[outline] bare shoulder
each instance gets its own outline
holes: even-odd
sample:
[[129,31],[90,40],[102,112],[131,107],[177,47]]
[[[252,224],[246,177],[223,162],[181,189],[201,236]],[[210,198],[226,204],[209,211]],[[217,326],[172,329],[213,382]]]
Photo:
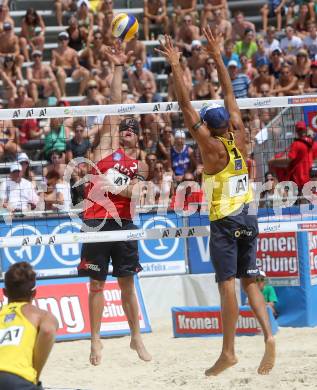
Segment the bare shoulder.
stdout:
[[149,171],[149,168],[145,161],[139,160],[138,163],[138,171],[141,176],[145,179],[147,179]]

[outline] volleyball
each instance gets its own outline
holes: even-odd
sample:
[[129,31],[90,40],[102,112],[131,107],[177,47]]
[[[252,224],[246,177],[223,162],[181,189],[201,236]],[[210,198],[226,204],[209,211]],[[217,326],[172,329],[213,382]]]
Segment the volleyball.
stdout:
[[119,38],[122,41],[127,42],[131,40],[135,35],[138,32],[139,24],[136,18],[132,15],[127,14],[123,13],[119,13],[119,14],[115,16],[112,22],[111,28],[112,32],[112,34],[115,38]]

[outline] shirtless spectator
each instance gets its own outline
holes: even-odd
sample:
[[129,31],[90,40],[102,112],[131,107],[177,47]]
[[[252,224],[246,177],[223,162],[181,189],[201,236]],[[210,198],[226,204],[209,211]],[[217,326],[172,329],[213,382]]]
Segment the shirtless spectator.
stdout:
[[254,79],[251,83],[250,92],[250,96],[253,97],[257,97],[261,96],[261,88],[263,84],[268,85],[271,94],[273,90],[275,85],[275,80],[273,76],[269,74],[269,70],[268,65],[261,65],[258,69],[258,76],[254,78]]
[[60,26],[64,25],[63,24],[62,18],[63,16],[63,11],[74,12],[76,9],[76,0],[55,0],[55,9],[57,24]]
[[163,164],[166,169],[171,169],[171,151],[172,147],[174,144],[174,137],[173,132],[171,126],[165,126],[161,132],[160,135],[159,141],[157,145],[157,152],[156,152],[158,160],[162,160]]
[[82,95],[85,90],[89,77],[89,71],[79,65],[78,55],[76,51],[68,46],[69,36],[67,32],[61,32],[58,36],[58,48],[53,50],[52,53],[51,66],[56,75],[62,96],[66,96],[66,78],[69,77],[73,78],[75,80],[80,80],[79,90],[78,94]]
[[191,51],[191,47],[192,41],[201,39],[200,38],[200,32],[198,27],[194,25],[193,21],[193,17],[189,14],[186,14],[184,17],[179,29],[177,31],[175,41],[176,45],[182,50],[184,55],[185,54],[190,55]]
[[314,60],[316,55],[317,55],[317,31],[316,24],[313,22],[308,25],[308,32],[309,34],[303,39],[303,43],[305,48],[308,52],[311,59]]
[[17,87],[19,84],[23,84],[23,78],[20,66],[17,63],[16,58],[12,55],[5,55],[2,68],[0,68],[0,77],[3,83],[3,90],[2,97],[8,100],[9,104],[15,99]]
[[231,38],[232,34],[232,27],[231,22],[230,22],[224,18],[223,14],[220,9],[216,9],[218,10],[213,11],[213,19],[209,24],[212,30],[216,30],[220,36],[223,41],[223,42]]
[[[12,104],[9,104],[9,108],[29,108],[34,106],[34,101],[31,96],[30,98],[28,95],[25,86],[21,85],[17,87],[17,95]],[[14,125],[16,121],[14,119]]]
[[216,99],[216,97],[215,90],[213,85],[210,81],[207,76],[206,69],[203,67],[196,69],[194,73],[194,86],[192,92],[192,99],[195,100],[209,100]]
[[93,18],[93,14],[90,11],[90,7],[89,0],[78,0],[77,3],[77,12],[75,13],[75,17],[77,18],[80,31],[83,38],[87,45],[91,42],[92,38],[94,22]]
[[[201,14],[201,25],[204,29],[207,25],[209,20],[212,20],[214,16],[214,12],[220,10],[221,13],[224,19],[228,19],[228,7],[227,0],[204,0],[204,6],[203,11]],[[232,37],[231,36],[227,38],[227,39]]]
[[296,56],[296,60],[292,67],[292,71],[295,76],[297,77],[298,81],[298,85],[300,93],[303,93],[304,89],[304,85],[307,74],[309,75],[311,62],[308,56],[308,52],[304,49],[303,48],[298,51],[298,52]]
[[42,52],[35,49],[32,54],[33,65],[27,69],[26,77],[29,83],[29,93],[33,100],[36,105],[39,99],[45,99],[53,95],[60,101],[61,93],[55,76],[50,65],[42,64]]
[[144,17],[143,22],[144,34],[145,40],[149,40],[150,37],[149,32],[149,26],[150,22],[154,23],[158,25],[162,25],[164,33],[167,34],[168,32],[168,24],[167,9],[167,5],[166,0],[144,0]]
[[12,23],[6,22],[3,25],[3,32],[0,33],[0,59],[6,55],[13,55],[16,59],[18,64],[21,65],[23,61],[23,56],[20,55],[19,39],[15,33],[14,32]]
[[99,92],[98,87],[98,83],[94,80],[90,80],[87,84],[86,93],[86,97],[81,101],[80,105],[103,105],[107,103],[107,101],[105,97]]
[[255,26],[253,23],[246,20],[242,11],[236,11],[234,14],[234,21],[232,25],[232,38],[234,42],[240,40],[244,39],[245,31],[246,29],[250,29],[255,33],[256,31]]
[[[48,156],[49,163],[43,170],[43,174],[45,177],[48,173],[52,171],[56,171],[62,176],[64,175],[66,167],[66,158],[65,151],[52,150],[50,154]],[[66,145],[65,148],[66,150]]]
[[158,93],[153,93],[152,91],[152,87],[151,83],[145,83],[143,91],[143,93],[140,97],[138,101],[140,103],[147,103],[162,102],[163,100],[160,94]]
[[7,22],[11,24],[14,28],[15,24],[13,18],[11,17],[9,13],[9,9],[8,5],[4,3],[0,5],[0,32],[3,32],[3,26],[5,22]]
[[126,43],[125,48],[125,53],[127,54],[131,52],[129,64],[133,64],[136,59],[140,60],[145,64],[147,60],[145,44],[141,41],[140,42],[138,34],[136,34],[133,39]]
[[311,63],[310,70],[306,77],[304,87],[304,92],[307,93],[316,93],[317,91],[317,61],[312,61]]
[[42,16],[37,13],[35,9],[29,8],[26,13],[22,20],[21,27],[20,37],[19,42],[22,54],[23,54],[25,61],[30,61],[29,51],[39,50],[43,51],[45,40],[45,25]]
[[304,38],[306,35],[308,31],[308,26],[311,21],[312,23],[312,20],[310,16],[309,9],[308,5],[305,2],[300,5],[298,17],[294,20],[293,25],[299,37]]
[[211,83],[212,84],[215,91],[216,97],[217,99],[220,98],[221,90],[218,74],[215,64],[214,60],[211,58],[207,58],[204,66],[206,70],[208,79]]
[[144,86],[148,82],[151,86],[151,92],[154,93],[156,92],[156,85],[154,76],[152,72],[143,68],[143,64],[144,65],[142,61],[138,59],[134,60],[135,71],[129,74],[129,78],[130,88],[134,96],[138,98],[139,97],[143,94]]
[[[191,93],[193,86],[191,69],[188,66],[188,61],[186,57],[182,56],[180,58],[180,64],[183,71],[183,80],[189,94],[191,97]],[[173,77],[173,75],[171,71],[168,76],[168,101],[175,101],[177,98],[174,88]]]
[[104,43],[107,45],[111,45],[113,38],[111,32],[111,23],[114,16],[113,7],[113,0],[101,0],[101,6],[97,15],[97,22],[98,28],[102,33],[104,39]]
[[278,96],[288,96],[297,95],[299,92],[298,85],[298,81],[297,77],[293,74],[291,68],[289,64],[285,63],[282,67],[281,69],[280,76],[275,85],[273,92],[274,93]]
[[274,26],[269,26],[267,30],[267,32],[266,36],[264,40],[264,45],[266,52],[267,56],[271,55],[272,52],[280,47],[280,43],[278,39],[276,39],[276,30]]
[[191,45],[191,56],[187,58],[188,62],[188,67],[193,71],[204,66],[205,62],[208,57],[208,55],[203,51],[202,44],[200,40],[194,40]]
[[103,61],[99,70],[95,70],[95,72],[92,72],[97,83],[99,92],[108,100],[109,100],[110,96],[110,89],[111,83],[113,76],[112,68],[108,61]]
[[86,48],[80,56],[81,61],[85,61],[84,62],[89,70],[98,69],[102,68],[101,67],[101,63],[107,59],[106,52],[106,47],[103,43],[103,38],[101,32],[98,30],[94,32],[93,36],[93,40],[90,46]]
[[193,22],[193,24],[196,24],[196,20],[198,15],[196,10],[197,4],[197,0],[173,0],[172,26],[174,30],[174,35],[178,34],[177,33],[178,28],[181,22],[186,15],[191,15]]
[[122,86],[122,104],[132,104],[136,103],[135,99],[134,98],[129,96],[129,89],[127,84],[125,83],[123,83]]
[[[4,120],[0,121],[0,159],[2,159],[8,155],[12,157],[16,156],[17,153],[21,152],[21,149],[18,143],[17,136],[17,130],[13,124],[14,123],[10,120]],[[0,103],[0,109],[4,108],[3,107]]]
[[41,194],[42,199],[45,203],[45,210],[50,210],[62,212],[67,212],[70,210],[72,202],[71,199],[71,193],[70,184],[63,180],[63,174],[61,174],[55,170],[52,170],[46,174],[47,191]]

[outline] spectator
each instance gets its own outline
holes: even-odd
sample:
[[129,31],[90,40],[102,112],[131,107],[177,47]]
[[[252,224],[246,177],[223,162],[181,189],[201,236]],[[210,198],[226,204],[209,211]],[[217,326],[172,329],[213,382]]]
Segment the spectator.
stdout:
[[30,164],[30,160],[27,154],[23,152],[21,153],[19,153],[17,157],[17,162],[21,165],[22,169],[22,178],[23,178],[33,183],[34,189],[36,184],[35,180],[35,176],[33,172],[32,171]]
[[206,68],[202,67],[195,70],[194,75],[194,86],[192,92],[192,99],[195,100],[207,100],[216,99],[216,95],[215,90],[213,85],[207,77]]
[[139,143],[141,151],[142,149],[146,154],[146,158],[148,153],[152,154],[156,152],[157,146],[157,142],[154,141],[152,137],[152,133],[151,129],[146,128],[142,131],[142,135],[139,139]]
[[207,73],[207,77],[212,84],[215,91],[216,97],[217,98],[219,98],[221,90],[218,75],[218,73],[216,69],[214,60],[211,58],[207,58],[205,64],[205,68]]
[[274,317],[277,318],[276,303],[278,303],[278,300],[273,286],[268,285],[266,281],[266,273],[260,269],[259,276],[256,278],[257,284],[262,293],[264,297],[265,302],[272,310]]
[[87,46],[92,41],[93,27],[94,23],[93,22],[93,15],[89,10],[90,7],[89,0],[78,0],[77,3],[77,11],[75,15],[78,21],[79,28],[81,33],[81,35]]
[[221,39],[225,41],[232,38],[232,26],[230,22],[226,19],[222,10],[221,9],[217,9],[213,11],[213,18],[211,22],[209,24],[212,29],[213,30],[217,30],[220,35]]
[[89,159],[90,155],[91,145],[89,139],[87,138],[88,132],[86,128],[84,119],[80,118],[74,120],[73,124],[73,128],[74,136],[68,143],[67,141],[66,150],[66,161],[68,162],[72,160],[73,158],[82,157]]
[[8,104],[9,108],[26,108],[33,107],[34,103],[33,99],[28,96],[25,88],[23,85],[19,85],[17,88],[17,93],[16,97],[13,101],[13,102]]
[[209,20],[212,20],[214,12],[220,10],[222,14],[222,16],[226,19],[228,19],[228,7],[227,0],[204,0],[204,6],[203,10],[201,14],[201,25],[203,29],[207,26]]
[[281,50],[283,51],[286,56],[290,57],[294,57],[296,56],[299,49],[303,47],[303,43],[300,37],[296,36],[295,33],[294,28],[291,24],[286,27],[286,36],[281,40],[280,45]]
[[198,27],[194,25],[193,21],[193,17],[189,14],[186,14],[184,17],[182,22],[176,33],[175,38],[176,45],[181,49],[183,53],[186,57],[190,56],[191,52],[191,45],[194,40],[199,40],[200,38],[200,32]]
[[188,67],[189,67],[191,71],[196,71],[196,69],[203,67],[205,64],[205,62],[208,57],[206,53],[202,51],[202,45],[200,41],[198,40],[194,40],[191,45],[191,56],[187,58],[188,63]]
[[265,83],[261,83],[259,90],[259,96],[262,97],[268,97],[272,96],[271,87],[270,85]]
[[311,61],[309,60],[307,51],[304,49],[300,49],[297,54],[296,59],[296,61],[292,68],[292,70],[293,74],[297,77],[298,81],[299,93],[303,93],[305,80],[310,71],[310,69]]
[[59,171],[52,170],[46,174],[47,191],[41,194],[45,203],[45,210],[51,210],[59,212],[69,212],[71,208],[72,203],[71,198],[70,187],[69,183],[65,182],[58,172]]
[[[191,93],[193,86],[192,78],[192,74],[188,66],[188,61],[185,56],[181,56],[180,59],[180,64],[183,71],[183,80],[187,88],[189,94],[192,94]],[[176,100],[176,96],[173,83],[173,77],[172,72],[169,72],[168,79],[168,100],[170,101],[174,101]]]
[[90,70],[97,70],[101,68],[101,65],[103,61],[107,60],[106,51],[106,47],[103,43],[103,38],[101,32],[98,30],[94,32],[93,37],[93,41],[91,45],[85,49],[81,55],[80,56],[81,61],[84,61],[85,66]]
[[255,33],[256,30],[254,24],[246,20],[245,21],[244,15],[242,11],[239,10],[234,13],[234,21],[232,25],[232,38],[233,42],[241,40],[244,38],[246,29],[250,29]]
[[98,90],[98,83],[94,80],[90,80],[87,85],[86,92],[85,91],[86,97],[81,101],[81,105],[100,105],[105,104],[107,103],[106,99]]
[[63,25],[62,18],[63,14],[62,16],[63,11],[72,12],[74,12],[76,9],[76,0],[55,0],[55,10],[57,22],[58,25],[61,26]]
[[64,152],[66,149],[66,138],[65,127],[63,123],[63,118],[50,118],[50,132],[45,136],[44,143],[44,154],[47,159],[51,154],[54,151]]
[[307,93],[313,93],[317,92],[317,61],[312,61],[311,63],[310,70],[306,77],[304,87],[304,92]]
[[92,73],[94,76],[94,80],[97,82],[99,91],[106,99],[108,103],[110,96],[110,87],[113,75],[112,68],[108,61],[103,61],[101,65],[100,69],[93,71]]
[[16,61],[15,57],[12,55],[6,55],[4,58],[3,65],[0,69],[0,76],[3,83],[3,90],[2,97],[8,100],[11,105],[17,95],[17,87],[18,83],[23,84],[23,78],[21,70]]
[[136,102],[134,98],[133,98],[128,95],[129,91],[128,86],[126,83],[123,83],[122,86],[122,104],[134,104]]
[[282,65],[282,66],[279,78],[276,82],[273,92],[278,96],[288,96],[295,95],[299,93],[298,83],[298,79],[297,78],[292,72],[291,68],[289,64],[286,63]]
[[42,64],[42,52],[38,50],[34,50],[32,53],[33,65],[27,69],[26,77],[29,83],[29,92],[35,104],[37,103],[39,99],[46,99],[53,95],[57,100],[61,100],[61,93],[55,76],[50,65]]
[[151,85],[151,92],[154,94],[156,91],[156,85],[154,76],[152,72],[148,70],[143,68],[143,64],[141,60],[137,59],[136,59],[134,63],[135,67],[135,71],[129,74],[129,78],[130,88],[133,94],[136,98],[139,98],[143,93],[145,84],[148,83]]
[[164,169],[164,164],[160,161],[156,161],[154,169],[154,174],[152,180],[155,200],[156,204],[160,205],[164,204],[168,205],[170,197],[172,196],[173,191],[172,180],[173,182],[172,173],[169,169]]
[[247,75],[239,73],[238,64],[236,61],[232,60],[228,63],[228,69],[229,75],[231,80],[234,93],[236,98],[245,98],[249,96],[250,79]]
[[265,5],[261,8],[262,21],[263,25],[263,30],[266,34],[268,25],[268,19],[272,17],[276,17],[277,25],[277,31],[280,31],[282,28],[282,18],[285,14],[285,6],[287,2],[287,0],[267,0]]
[[152,89],[152,84],[148,82],[147,81],[144,85],[143,89],[143,93],[140,97],[138,101],[140,103],[145,103],[162,102],[162,98],[160,94],[158,93],[154,93],[152,92],[153,88]]
[[275,79],[278,80],[280,76],[281,71],[283,66],[284,61],[282,53],[282,50],[279,48],[272,50],[271,59],[271,61],[269,65],[269,73],[274,76]]
[[278,39],[276,39],[276,31],[274,26],[269,26],[267,30],[267,33],[264,41],[264,45],[266,52],[267,55],[270,56],[274,50],[278,49],[280,47],[280,43]]
[[97,22],[98,28],[102,33],[103,39],[103,43],[109,46],[113,44],[114,38],[111,31],[111,24],[114,16],[113,7],[113,1],[111,0],[103,0],[97,16]]
[[69,36],[69,44],[68,42],[69,47],[73,49],[77,52],[79,52],[84,49],[85,45],[85,41],[79,26],[77,18],[73,15],[69,18],[68,28],[66,30]]
[[18,145],[17,138],[16,129],[13,125],[12,121],[10,120],[4,120],[0,121],[0,158],[1,160],[14,157],[16,153],[20,152],[20,146]]
[[316,55],[317,55],[317,32],[316,25],[314,22],[310,22],[308,26],[308,30],[309,34],[308,35],[304,37],[303,41],[304,47],[308,50],[309,56],[312,60],[314,60]]
[[258,74],[257,70],[252,66],[252,62],[250,61],[249,60],[245,54],[241,54],[240,57],[241,68],[239,69],[239,73],[242,74],[246,75],[250,80],[251,82]]
[[19,41],[21,50],[25,61],[30,61],[29,51],[30,49],[32,53],[35,50],[43,51],[45,40],[45,25],[42,16],[38,14],[34,8],[30,8],[26,11],[26,15],[22,18],[20,37]]
[[234,50],[240,57],[242,53],[243,54],[246,55],[250,61],[257,51],[257,45],[255,41],[254,42],[255,36],[255,32],[251,29],[246,29],[244,35],[243,40],[236,42],[236,44]]
[[[195,24],[198,15],[197,14],[197,9],[196,11],[197,4],[197,0],[173,0],[172,26],[174,30],[174,35],[176,35],[182,20],[188,15],[190,15],[192,19],[192,23]],[[197,38],[193,38],[192,40],[196,39]]]
[[259,75],[251,82],[250,95],[254,97],[260,97],[261,95],[261,89],[262,85],[268,85],[269,87],[269,94],[271,94],[274,88],[275,82],[275,80],[273,76],[269,74],[269,69],[268,65],[263,65],[259,67],[258,71]]
[[167,34],[169,30],[168,22],[167,9],[167,4],[166,0],[144,0],[144,15],[143,24],[144,36],[145,40],[149,40],[150,38],[149,32],[150,30],[149,26],[150,22],[158,25],[162,25],[164,33]]
[[13,18],[10,16],[9,9],[8,5],[5,3],[1,4],[0,5],[0,33],[3,32],[4,28],[4,23],[8,23],[12,26],[14,27],[15,25]]
[[10,176],[3,181],[0,186],[0,198],[1,206],[6,209],[10,212],[21,212],[36,208],[39,199],[37,194],[31,182],[27,180],[22,177],[22,166],[18,163],[13,163],[10,167]]
[[275,188],[278,182],[276,177],[273,173],[269,172],[265,173],[265,178],[264,189],[260,194],[259,207],[262,208],[273,208],[274,204],[274,198]]
[[303,38],[306,34],[308,30],[308,25],[312,20],[310,16],[309,9],[308,5],[306,3],[302,3],[300,6],[299,10],[299,14],[298,16],[294,21],[293,25],[299,36]]
[[169,170],[171,169],[171,150],[174,143],[174,138],[172,129],[170,126],[166,126],[162,131],[160,137],[160,139],[157,146],[157,156],[158,160],[161,160],[165,167]]
[[23,61],[23,56],[20,55],[19,39],[15,33],[14,32],[13,28],[13,24],[9,23],[10,22],[5,22],[3,25],[3,32],[0,33],[0,58],[9,55],[13,56],[13,57],[18,65],[21,65]]
[[252,65],[257,68],[263,65],[268,65],[269,63],[269,57],[267,53],[267,51],[265,47],[265,42],[264,38],[260,35],[258,35],[256,41],[257,47],[257,51],[252,57]]
[[188,171],[193,172],[195,168],[196,164],[194,160],[193,149],[189,146],[185,144],[186,136],[184,130],[177,130],[175,133],[175,140],[173,145],[171,148],[171,164],[174,175],[176,182],[180,182],[183,178],[184,174]]
[[46,176],[49,172],[53,171],[57,171],[62,178],[64,174],[66,169],[66,156],[64,151],[53,150],[48,157],[49,163],[43,170],[43,175]]
[[156,153],[149,152],[146,156],[146,162],[148,166],[149,170],[149,171],[148,175],[147,180],[150,181],[153,179],[154,175],[155,166],[157,161],[158,161]]
[[129,63],[133,64],[136,60],[141,60],[143,64],[146,64],[147,58],[146,53],[146,49],[145,44],[141,41],[139,39],[138,32],[130,41],[126,43],[125,48],[125,53],[130,56]]
[[179,184],[174,194],[171,199],[170,205],[171,209],[179,211],[188,211],[192,213],[195,212],[204,200],[204,196],[203,191],[197,182],[195,182],[195,178],[193,174],[189,172],[186,172],[183,177],[182,181]]
[[58,36],[58,48],[53,50],[52,53],[51,66],[56,75],[62,96],[66,96],[66,78],[71,77],[75,80],[80,80],[79,91],[79,95],[82,95],[86,87],[89,77],[89,71],[79,65],[78,55],[76,51],[68,46],[69,36],[67,32],[61,32]]
[[228,66],[228,63],[231,61],[236,61],[238,65],[239,69],[241,67],[240,60],[240,58],[238,54],[234,52],[234,45],[233,41],[229,39],[230,40],[226,40],[224,44],[224,51],[222,55],[222,56],[225,66]]

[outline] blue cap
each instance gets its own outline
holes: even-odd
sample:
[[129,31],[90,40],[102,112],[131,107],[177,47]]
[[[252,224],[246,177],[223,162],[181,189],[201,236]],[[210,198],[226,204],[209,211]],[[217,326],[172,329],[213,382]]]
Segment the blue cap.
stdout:
[[208,127],[216,129],[221,128],[225,128],[229,127],[230,114],[229,113],[226,108],[225,108],[221,106],[204,106],[200,111],[200,119],[206,123]]

